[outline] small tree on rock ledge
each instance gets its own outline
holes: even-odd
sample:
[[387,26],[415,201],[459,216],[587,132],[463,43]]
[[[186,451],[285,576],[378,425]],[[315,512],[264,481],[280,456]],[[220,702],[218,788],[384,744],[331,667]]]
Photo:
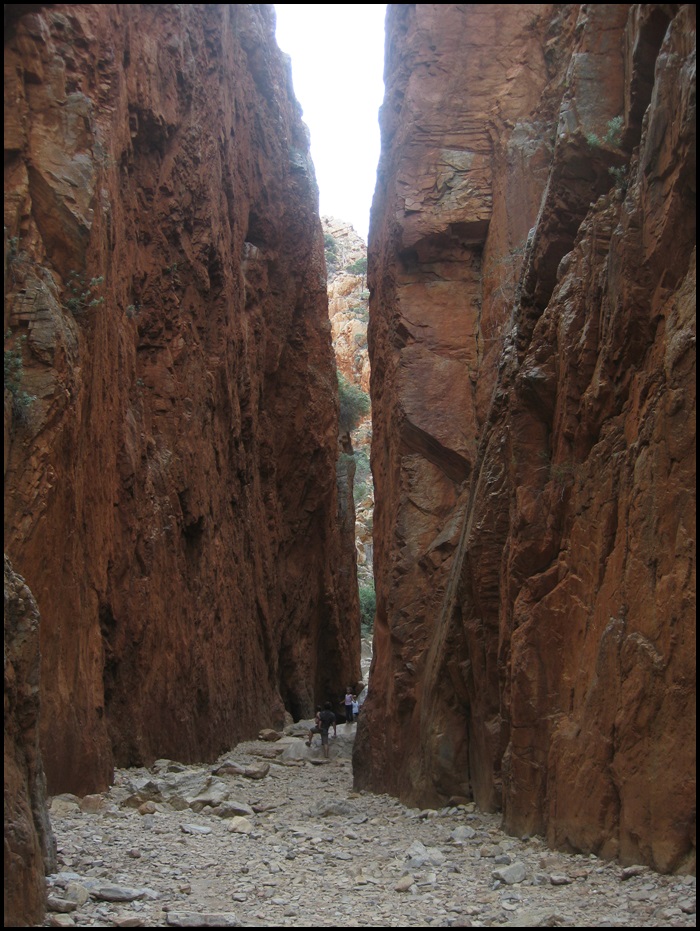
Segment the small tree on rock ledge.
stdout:
[[340,433],[348,433],[353,430],[370,411],[370,400],[368,395],[358,387],[352,384],[338,370],[337,375],[340,407],[339,416],[339,425]]

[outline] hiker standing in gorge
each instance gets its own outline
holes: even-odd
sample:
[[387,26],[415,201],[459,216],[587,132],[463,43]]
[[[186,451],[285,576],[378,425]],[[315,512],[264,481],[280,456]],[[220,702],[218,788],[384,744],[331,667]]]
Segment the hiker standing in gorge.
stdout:
[[316,720],[317,723],[310,729],[306,745],[310,748],[314,733],[320,733],[321,737],[323,754],[327,760],[329,757],[329,729],[332,724],[335,738],[337,736],[336,723],[336,715],[331,709],[331,704],[328,700],[324,705],[324,709],[317,711]]
[[353,695],[350,686],[347,686],[344,702],[345,706],[346,723],[353,723]]

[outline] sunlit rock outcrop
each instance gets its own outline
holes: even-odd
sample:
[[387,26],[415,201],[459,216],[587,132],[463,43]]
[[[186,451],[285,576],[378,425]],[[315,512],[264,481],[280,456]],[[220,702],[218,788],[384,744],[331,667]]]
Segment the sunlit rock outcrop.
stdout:
[[329,315],[331,322],[334,351],[339,369],[348,380],[368,393],[370,376],[369,358],[367,348],[368,300],[366,269],[367,246],[351,225],[330,217],[323,217],[322,222],[325,236],[330,244],[326,248],[328,279]]

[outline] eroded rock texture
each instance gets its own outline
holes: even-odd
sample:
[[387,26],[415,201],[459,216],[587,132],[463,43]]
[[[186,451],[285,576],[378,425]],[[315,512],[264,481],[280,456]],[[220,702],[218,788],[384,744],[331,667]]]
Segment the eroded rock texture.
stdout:
[[39,636],[39,614],[35,600],[22,578],[16,575],[6,555],[4,561],[4,927],[37,926],[43,919],[46,896],[44,875],[56,868],[54,841],[48,817],[45,780],[39,743],[40,671]]
[[374,660],[355,753],[356,783],[424,804],[471,796],[485,809],[503,808],[505,824],[513,833],[543,832],[551,843],[669,870],[695,868],[695,6],[615,5],[389,6],[382,158],[370,236],[372,402],[377,608]]
[[342,544],[338,526],[336,377],[328,321],[322,234],[308,140],[285,61],[275,42],[271,5],[85,5],[54,5],[18,19],[5,52],[5,115],[6,345],[22,349],[21,391],[37,398],[27,405],[15,390],[6,475],[5,545],[33,591],[42,612],[43,750],[50,791],[89,792],[108,785],[113,766],[169,757],[186,760],[210,758],[262,727],[312,713],[314,704],[359,677],[359,625],[352,525]]
[[331,324],[333,345],[338,369],[349,382],[369,393],[370,368],[367,350],[368,292],[366,288],[366,272],[353,269],[354,264],[367,259],[367,246],[351,225],[331,217],[322,217],[324,235],[331,237],[332,248],[327,250],[329,314]]

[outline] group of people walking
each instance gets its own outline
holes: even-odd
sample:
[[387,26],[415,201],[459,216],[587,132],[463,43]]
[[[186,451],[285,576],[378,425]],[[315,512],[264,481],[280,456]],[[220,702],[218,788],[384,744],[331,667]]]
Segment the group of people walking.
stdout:
[[[314,734],[321,734],[322,749],[324,757],[329,758],[329,731],[332,726],[334,738],[337,736],[337,717],[333,711],[331,702],[327,701],[322,709],[319,705],[316,711],[314,726],[309,731],[306,746],[311,747]],[[348,685],[344,699],[345,715],[345,724],[352,723],[357,720],[359,713],[359,706],[357,695],[352,692]]]

